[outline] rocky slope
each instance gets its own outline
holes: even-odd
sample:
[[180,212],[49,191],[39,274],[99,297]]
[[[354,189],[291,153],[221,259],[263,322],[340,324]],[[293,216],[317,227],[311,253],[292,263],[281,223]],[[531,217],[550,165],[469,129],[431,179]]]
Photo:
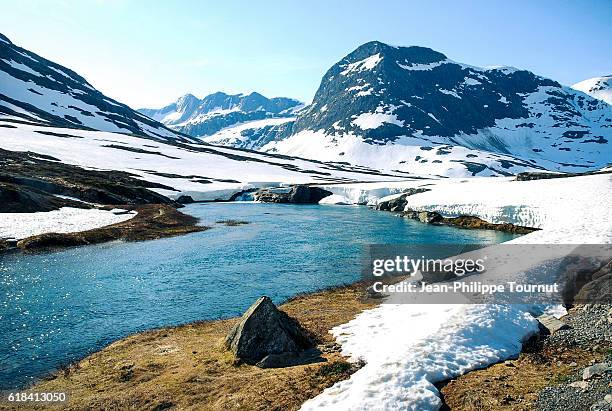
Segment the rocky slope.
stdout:
[[56,210],[65,206],[81,208],[91,208],[93,203],[114,205],[137,204],[167,204],[178,205],[166,197],[155,192],[150,189],[170,189],[170,187],[141,180],[126,172],[90,170],[62,163],[56,158],[29,152],[8,151],[0,149],[0,213],[36,212]]
[[529,166],[561,171],[583,171],[603,166],[611,158],[610,140],[612,136],[612,107],[606,103],[525,70],[508,67],[480,68],[452,61],[443,54],[425,47],[394,47],[378,42],[370,42],[361,46],[331,67],[325,75],[311,105],[298,116],[295,122],[273,141],[262,148],[267,151],[318,158],[339,160],[406,171],[458,175],[462,169],[477,170],[477,175],[512,173]]
[[[258,93],[230,95],[221,92],[217,92],[200,99],[190,94],[181,97],[175,102],[160,109],[139,109],[140,112],[178,131],[195,137],[210,136],[226,128],[245,123],[267,119],[291,117],[302,105],[299,101],[293,99],[281,97],[269,99]],[[261,128],[258,124],[254,126],[255,130]]]
[[590,95],[595,98],[602,100],[612,105],[612,75],[607,75],[609,76],[596,77],[582,81],[573,85],[572,88],[583,92]]
[[108,97],[92,87],[85,79],[73,71],[14,44],[6,37],[0,34],[0,114],[3,118],[21,121],[41,123],[51,126],[89,129],[134,134],[162,140],[192,141],[174,132],[163,125]]

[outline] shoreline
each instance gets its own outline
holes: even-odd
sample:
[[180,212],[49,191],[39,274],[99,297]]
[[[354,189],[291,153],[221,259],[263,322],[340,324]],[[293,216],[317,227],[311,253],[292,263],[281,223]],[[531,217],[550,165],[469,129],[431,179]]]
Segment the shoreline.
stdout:
[[[77,409],[115,406],[120,407],[154,408],[165,404],[178,407],[193,406],[218,408],[226,406],[237,406],[236,397],[241,397],[240,406],[248,408],[267,408],[299,409],[305,401],[316,396],[335,383],[349,378],[362,365],[350,362],[340,352],[341,348],[327,330],[349,321],[362,311],[376,307],[382,301],[366,297],[366,282],[360,281],[354,283],[296,295],[277,306],[294,318],[315,337],[323,361],[284,368],[260,368],[245,364],[236,365],[231,354],[221,348],[225,336],[240,317],[195,322],[143,331],[124,337],[74,363],[57,370],[22,389],[8,391],[31,392],[67,392],[69,401],[50,405],[64,409]],[[0,403],[0,409],[18,409],[14,404]],[[264,392],[273,391],[277,396],[264,396]]]
[[[555,214],[551,214],[551,206],[555,205],[546,203],[547,207],[538,208],[539,204],[543,204],[543,199],[539,199],[539,193],[534,195],[534,190],[527,190],[525,195],[529,195],[529,197],[522,197],[523,201],[520,205],[511,209],[515,217],[514,221],[520,223],[524,221],[533,221],[540,222],[542,230],[534,233],[524,238],[519,242],[532,242],[545,240],[546,242],[563,241],[570,236],[575,241],[581,240],[581,243],[587,243],[587,241],[582,239],[580,235],[595,234],[593,237],[598,239],[597,235],[605,236],[605,232],[601,231],[606,227],[604,219],[604,224],[593,225],[594,220],[589,218],[581,220],[573,219],[566,220],[568,214],[563,212],[563,215]],[[506,204],[511,204],[508,199],[504,198],[493,197],[493,199],[498,200],[498,204],[492,203],[481,202],[478,197],[474,198],[470,198],[470,202],[462,202],[461,199],[454,198],[446,199],[446,202],[439,201],[435,196],[425,193],[423,199],[418,196],[410,198],[411,206],[416,208],[420,208],[429,204],[431,208],[436,207],[432,211],[437,212],[441,212],[445,214],[450,211],[476,210],[480,217],[484,219],[493,214],[485,207],[488,207],[494,211],[497,211],[496,207],[503,211]],[[552,183],[547,183],[545,187],[535,182],[519,182],[521,183],[511,185],[511,187],[522,187],[526,184],[534,188],[553,190],[555,194],[560,193],[568,196],[567,191],[557,191]],[[569,204],[575,206],[578,210],[582,208],[582,203],[585,198],[591,198],[588,196],[581,197],[576,194],[574,197],[580,197],[581,200],[579,205],[577,200]],[[162,339],[168,338],[168,336],[164,336],[160,334],[157,339],[151,338],[149,342],[158,345],[163,343]],[[581,178],[581,182],[593,182],[596,176],[591,177],[585,177]],[[590,189],[588,184],[575,185],[583,191]],[[327,297],[330,300],[324,303],[335,303],[332,299],[337,297],[330,293]],[[320,308],[321,303],[311,308],[311,310],[316,310]],[[564,199],[558,196],[553,199],[558,202]],[[470,204],[481,204],[480,208],[475,208]],[[484,369],[493,368],[495,363],[492,363]],[[579,230],[583,227],[589,227],[589,231]],[[81,367],[73,371],[77,373],[85,367]],[[474,182],[474,186],[478,187],[481,182]],[[112,346],[121,343],[122,339],[117,342],[110,345]],[[77,375],[70,372],[69,371],[67,376],[72,376]],[[524,214],[526,210],[536,214]],[[518,201],[513,195],[511,201]],[[597,194],[592,192],[587,193],[591,196]],[[455,377],[459,379],[461,375],[468,375],[466,374],[460,374]],[[599,231],[590,232],[599,227]],[[149,353],[153,359],[155,353]],[[325,330],[325,333],[333,327],[330,327]],[[300,378],[306,378],[303,373]],[[94,355],[103,355],[96,352]],[[108,372],[114,372],[111,368]],[[386,320],[382,317],[381,322]],[[599,216],[601,213],[594,213]],[[445,192],[443,196],[448,196]],[[360,323],[364,323],[363,318]],[[106,378],[104,375],[99,376]],[[544,196],[545,200],[548,196]],[[499,213],[495,215],[503,215]],[[330,326],[329,322],[326,326]],[[189,383],[185,386],[189,387]],[[392,318],[387,319],[392,321]],[[94,379],[89,380],[94,382]],[[248,384],[252,383],[249,380]],[[455,206],[457,203],[459,207]],[[152,378],[156,378],[154,375]]]
[[10,242],[0,239],[0,252],[19,251],[28,252],[40,250],[59,249],[68,247],[90,245],[118,240],[131,241],[143,241],[175,236],[208,230],[210,227],[197,225],[200,219],[181,212],[171,205],[163,204],[146,204],[142,205],[110,206],[114,208],[121,208],[127,211],[137,211],[136,215],[132,218],[122,222],[85,231],[69,233],[45,233]]
[[[16,241],[0,239],[0,253],[15,251],[24,251],[51,250],[69,247],[91,245],[117,240],[132,241],[144,241],[175,236],[208,230],[212,227],[198,225],[199,218],[181,212],[173,206],[165,204],[147,204],[143,205],[105,206],[101,209],[112,207],[138,212],[133,218],[122,222],[89,230],[69,233],[45,233],[24,238]],[[488,222],[476,216],[464,215],[457,217],[445,217],[437,213],[415,210],[395,214],[401,217],[408,218],[427,224],[453,227],[463,229],[489,230],[517,234],[527,234],[540,229],[505,223],[497,224]],[[422,220],[418,215],[425,214],[434,221]],[[223,202],[229,204],[235,203],[239,204],[244,202],[239,201]],[[193,202],[197,204],[218,202]],[[374,209],[372,211],[387,211]]]

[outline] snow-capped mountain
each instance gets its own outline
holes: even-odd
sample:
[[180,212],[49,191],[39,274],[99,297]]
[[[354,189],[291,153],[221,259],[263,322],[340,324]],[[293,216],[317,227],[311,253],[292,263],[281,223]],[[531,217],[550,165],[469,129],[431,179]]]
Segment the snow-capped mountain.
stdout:
[[177,139],[183,141],[191,141],[185,136],[181,136],[159,123],[106,96],[94,88],[82,77],[73,71],[18,46],[14,44],[4,35],[0,34],[0,114],[22,121],[32,121],[60,127],[72,127],[142,135],[159,139]]
[[607,75],[609,76],[596,77],[582,81],[573,85],[572,88],[583,92],[590,95],[595,98],[602,100],[612,105],[612,75]]
[[[2,152],[23,152],[35,158],[90,170],[123,172],[125,176],[142,180],[160,194],[173,198],[185,193],[199,200],[228,199],[232,194],[247,189],[265,186],[277,186],[282,183],[308,183],[397,180],[406,178],[400,173],[381,172],[362,166],[302,159],[286,156],[209,145],[198,139],[183,135],[144,115],[103,95],[75,72],[14,45],[5,37],[0,37],[0,161],[13,162],[12,158],[3,158]],[[297,106],[293,102],[271,99],[271,106],[256,95],[239,99],[239,107],[250,112],[276,110],[279,116]],[[0,193],[8,178],[11,185],[20,186],[19,182],[0,174]],[[211,107],[218,107],[225,103],[209,100]],[[262,104],[265,110],[257,110]],[[280,122],[286,118],[273,119]]]
[[530,166],[562,171],[582,171],[603,167],[612,157],[609,141],[612,137],[612,107],[608,104],[531,72],[510,67],[481,68],[454,62],[441,53],[424,47],[395,47],[379,42],[370,42],[359,47],[328,70],[324,77],[311,105],[274,141],[264,146],[262,150],[325,160],[345,161],[380,168],[448,175],[460,175],[473,170],[479,175],[515,173],[522,167]]
[[[194,137],[210,136],[225,128],[249,122],[290,117],[304,105],[298,101],[290,98],[278,97],[269,99],[258,93],[229,95],[222,92],[218,92],[199,99],[191,94],[183,95],[175,102],[161,109],[139,109],[141,113],[161,122],[171,128]],[[254,128],[261,128],[262,122],[258,124]]]

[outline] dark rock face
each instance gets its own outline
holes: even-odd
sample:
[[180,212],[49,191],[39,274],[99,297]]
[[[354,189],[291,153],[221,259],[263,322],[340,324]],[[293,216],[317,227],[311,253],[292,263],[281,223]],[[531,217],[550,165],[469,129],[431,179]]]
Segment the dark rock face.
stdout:
[[580,289],[573,299],[573,304],[578,304],[582,303],[586,304],[593,303],[612,303],[612,261],[610,261],[598,270],[590,273],[582,273],[582,277],[580,282],[585,284]]
[[[3,35],[0,39],[0,70],[12,78],[8,80],[12,87],[4,87],[0,89],[0,113],[18,117],[27,121],[40,122],[40,118],[54,126],[73,128],[98,129],[105,131],[116,131],[172,141],[174,140],[190,142],[191,140],[174,132],[163,125],[110,98],[95,89],[82,77],[73,71],[9,42]],[[58,93],[63,96],[55,101],[45,101]],[[24,99],[22,91],[29,97]],[[14,106],[18,106],[20,110],[13,110]]]
[[[7,151],[0,149],[0,212],[31,212],[55,210],[65,206],[81,208],[88,208],[92,206],[84,202],[114,205],[139,204],[177,204],[168,198],[149,189],[150,188],[163,188],[172,190],[172,188],[138,179],[125,172],[88,170],[49,159],[42,158],[37,153]],[[58,197],[58,195],[71,197],[82,201]]]
[[[538,88],[548,86],[556,88],[562,93],[560,84],[552,80],[540,77],[528,71],[510,68],[480,69],[450,61],[444,54],[425,47],[394,47],[374,40],[361,46],[330,68],[325,75],[310,107],[294,124],[292,132],[323,129],[329,132],[342,128],[347,132],[353,131],[372,141],[391,141],[401,135],[410,135],[414,132],[422,131],[424,135],[449,137],[462,133],[471,134],[482,128],[494,126],[497,119],[508,118],[513,119],[529,117],[529,112],[521,94],[535,93]],[[372,113],[381,105],[396,106],[394,112],[404,125],[391,124],[371,130],[361,130],[352,123],[351,114]],[[577,114],[570,97],[561,95],[551,96],[551,106],[569,115]],[[590,100],[582,104],[592,104]]]
[[163,120],[166,125],[182,133],[196,137],[212,135],[222,129],[239,123],[270,118],[287,117],[292,115],[291,110],[299,106],[300,102],[290,98],[281,97],[269,99],[258,93],[231,95],[221,92],[217,92],[200,99],[190,94],[181,97],[174,103],[160,109],[139,109],[140,112],[150,117],[162,120],[166,116],[171,113],[178,113],[169,120]]
[[262,189],[254,193],[254,197],[256,201],[275,203],[286,203],[309,204],[316,204],[322,199],[331,195],[332,193],[321,188],[304,185],[298,185],[292,187],[290,190],[286,188],[280,188]]
[[43,191],[33,188],[4,183],[0,181],[0,213],[19,212],[28,212],[51,211],[63,207],[90,208],[87,204],[57,197]]
[[[294,123],[293,132],[309,129],[313,130],[324,129],[331,132],[340,127],[348,132],[352,131],[365,136],[366,140],[377,141],[393,141],[400,135],[409,135],[420,129],[425,135],[452,136],[461,132],[474,133],[480,128],[493,126],[496,118],[513,118],[526,117],[527,111],[517,93],[530,93],[535,91],[539,85],[561,86],[556,82],[539,78],[526,71],[519,71],[509,76],[500,70],[487,73],[487,83],[491,83],[492,87],[466,87],[462,92],[462,100],[437,90],[454,90],[467,76],[482,84],[482,74],[459,64],[445,64],[447,58],[443,54],[424,47],[393,47],[380,42],[370,42],[361,46],[330,68],[323,78],[310,109]],[[398,106],[394,112],[400,120],[404,120],[403,126],[392,124],[369,130],[361,130],[352,123],[351,114],[374,112],[380,104]],[[501,93],[514,104],[505,104],[499,101]],[[486,111],[475,108],[490,105]],[[361,63],[367,59],[371,59],[369,65]],[[326,105],[324,112],[319,109]],[[467,98],[470,105],[464,103]]]
[[563,178],[581,176],[585,175],[602,174],[608,174],[612,173],[612,171],[592,171],[594,172],[574,173],[557,173],[535,172],[524,172],[517,174],[516,179],[518,181],[527,181],[544,179],[548,179]]
[[192,197],[188,195],[180,195],[176,200],[178,203],[183,204],[189,204],[194,203],[194,201]]
[[294,359],[306,350],[314,347],[314,342],[310,337],[300,326],[298,322],[276,308],[269,297],[264,296],[258,299],[244,314],[239,323],[235,325],[226,338],[225,347],[232,352],[239,360],[249,364],[255,364],[268,357],[261,365],[267,366],[278,366]]

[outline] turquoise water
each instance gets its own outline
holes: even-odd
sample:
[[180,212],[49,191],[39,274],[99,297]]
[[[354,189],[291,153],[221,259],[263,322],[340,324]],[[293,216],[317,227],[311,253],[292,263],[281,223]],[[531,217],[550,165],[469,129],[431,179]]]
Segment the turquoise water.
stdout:
[[[497,243],[511,239],[512,235],[489,231],[466,230],[431,226],[361,207],[286,205],[241,203],[190,204],[185,211],[202,219],[203,224],[214,226],[211,230],[173,238],[133,243],[116,242],[44,253],[30,254],[13,253],[0,256],[0,389],[21,387],[64,364],[80,358],[126,335],[148,329],[200,320],[215,319],[239,315],[259,296],[267,295],[278,303],[296,294],[359,280],[361,245],[372,243],[464,243],[474,244]],[[214,222],[228,218],[249,221],[248,225],[229,227]]]

